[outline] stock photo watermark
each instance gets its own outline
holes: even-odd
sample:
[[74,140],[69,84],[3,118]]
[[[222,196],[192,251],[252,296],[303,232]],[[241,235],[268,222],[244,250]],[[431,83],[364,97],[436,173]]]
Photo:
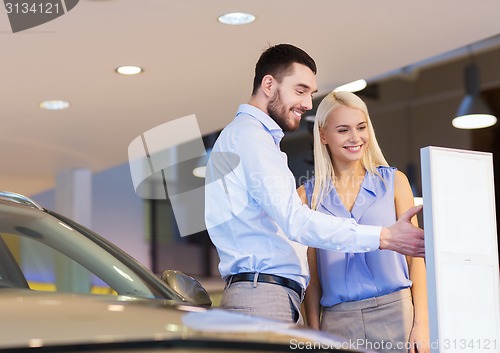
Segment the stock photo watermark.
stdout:
[[[294,339],[290,339],[290,349],[295,350],[329,350],[333,349],[354,350],[368,350],[377,351],[411,349],[411,342],[399,342],[383,341],[375,342],[364,339],[360,339],[334,342],[305,342]],[[434,350],[441,348],[445,350],[460,351],[466,352],[472,350],[477,350],[497,352],[497,340],[486,338],[474,338],[464,339],[442,339],[439,341],[431,341],[430,348]],[[414,348],[420,349],[420,345],[416,343]]]
[[14,33],[26,30],[43,24],[53,20],[65,14],[74,8],[78,4],[79,0],[4,0],[5,10],[8,16],[12,31]]
[[204,216],[205,210],[205,189],[215,183],[223,183],[224,176],[234,171],[239,166],[239,157],[231,153],[211,153],[211,159],[219,166],[206,184],[204,176],[198,178],[194,170],[206,166],[208,157],[196,117],[193,113],[192,115],[187,116],[170,121],[150,129],[134,139],[128,147],[129,166],[136,195],[144,199],[166,199],[170,200],[180,235],[184,237],[207,229]]

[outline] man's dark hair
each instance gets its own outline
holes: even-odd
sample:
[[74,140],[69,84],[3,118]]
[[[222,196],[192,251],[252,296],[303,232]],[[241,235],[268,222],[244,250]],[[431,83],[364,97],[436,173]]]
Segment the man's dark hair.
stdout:
[[255,72],[252,95],[255,95],[261,84],[263,77],[267,75],[271,75],[279,82],[281,82],[283,78],[291,73],[294,63],[305,65],[315,74],[317,70],[315,62],[306,52],[299,48],[289,44],[279,44],[270,47],[263,52],[258,61],[255,68]]

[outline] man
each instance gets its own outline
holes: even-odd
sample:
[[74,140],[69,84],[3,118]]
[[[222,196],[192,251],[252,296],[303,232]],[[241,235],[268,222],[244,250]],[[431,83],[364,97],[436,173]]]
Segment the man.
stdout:
[[295,189],[295,179],[288,167],[286,156],[278,147],[284,132],[297,129],[303,114],[312,108],[312,95],[317,91],[315,62],[309,55],[299,48],[286,44],[281,44],[269,48],[262,54],[256,65],[252,96],[247,104],[241,105],[235,118],[221,133],[213,149],[207,168],[205,218],[210,237],[217,248],[220,258],[219,271],[227,283],[221,303],[221,307],[258,316],[301,323],[300,306],[309,277],[306,253],[307,246],[347,252],[364,252],[379,249],[388,249],[412,256],[424,256],[424,238],[422,230],[413,226],[409,220],[422,209],[415,207],[406,212],[393,226],[387,228],[357,225],[354,220],[334,217],[311,210],[302,203]]

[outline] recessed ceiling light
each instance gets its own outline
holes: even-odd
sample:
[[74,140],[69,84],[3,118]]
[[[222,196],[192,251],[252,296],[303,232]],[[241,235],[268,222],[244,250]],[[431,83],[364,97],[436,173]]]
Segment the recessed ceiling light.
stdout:
[[363,79],[362,79],[355,81],[345,84],[334,89],[334,92],[342,91],[355,92],[363,90],[367,86],[367,82]]
[[70,103],[66,101],[60,100],[48,100],[40,103],[39,106],[40,108],[50,110],[60,110],[68,108],[70,105]]
[[233,25],[240,25],[252,23],[257,18],[253,15],[248,13],[236,12],[232,12],[234,13],[227,13],[223,15],[221,15],[218,19],[218,21],[224,24]]
[[144,71],[143,70],[141,67],[135,66],[121,66],[116,69],[116,70],[119,74],[126,75],[135,75],[140,73]]

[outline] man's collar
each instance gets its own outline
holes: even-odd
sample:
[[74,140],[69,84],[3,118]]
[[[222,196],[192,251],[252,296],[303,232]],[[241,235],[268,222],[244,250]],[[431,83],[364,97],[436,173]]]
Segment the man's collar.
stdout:
[[248,104],[241,104],[238,109],[238,114],[243,113],[247,114],[251,116],[260,121],[263,126],[268,130],[273,137],[276,144],[279,144],[284,135],[284,133],[281,127],[268,115],[260,109],[252,105]]

